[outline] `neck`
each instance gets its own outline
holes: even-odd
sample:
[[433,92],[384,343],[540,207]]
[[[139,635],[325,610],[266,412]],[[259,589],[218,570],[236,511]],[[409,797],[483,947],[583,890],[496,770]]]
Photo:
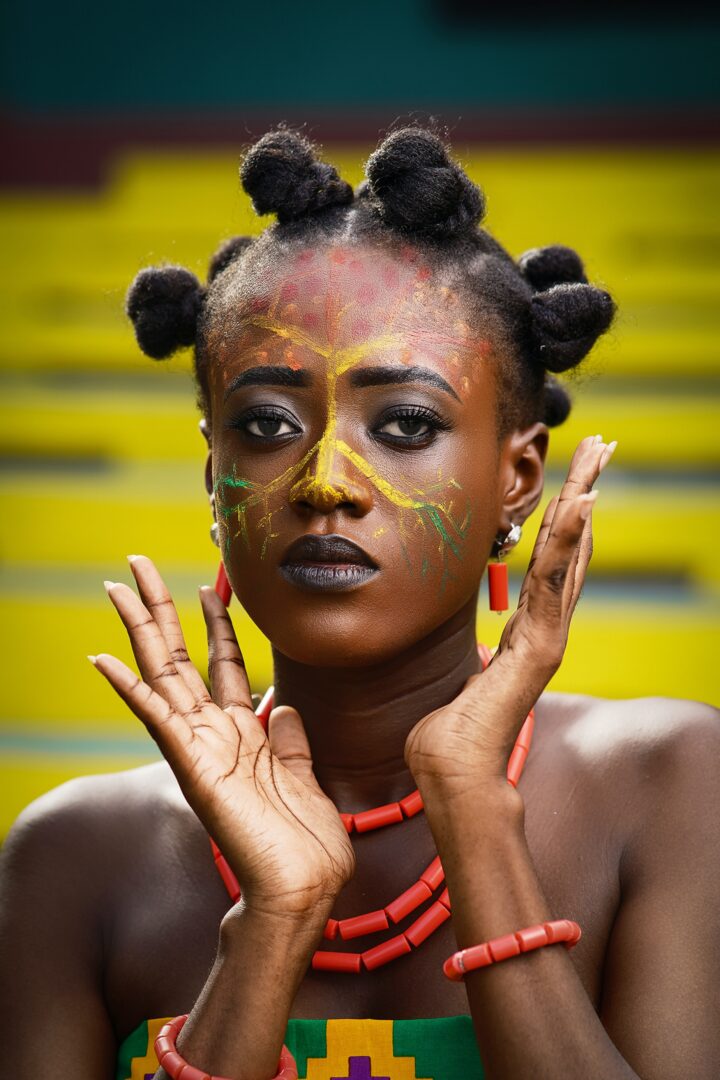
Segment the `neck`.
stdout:
[[273,649],[275,676],[275,704],[289,704],[298,710],[305,725],[318,783],[342,812],[355,812],[402,798],[416,787],[404,759],[405,742],[412,727],[427,714],[451,702],[469,677],[482,669],[476,646],[475,622],[476,596],[456,615],[411,648],[379,664],[354,668],[320,667],[299,664]]

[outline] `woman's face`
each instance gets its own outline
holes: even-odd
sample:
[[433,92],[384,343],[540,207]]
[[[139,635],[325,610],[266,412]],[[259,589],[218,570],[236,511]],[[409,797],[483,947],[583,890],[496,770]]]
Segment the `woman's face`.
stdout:
[[316,665],[362,665],[391,658],[444,623],[474,597],[502,515],[494,367],[491,343],[469,325],[457,294],[435,281],[416,252],[393,256],[377,250],[339,247],[302,253],[244,300],[237,331],[213,349],[209,377],[213,489],[224,561],[233,588],[245,610],[278,650],[296,661]]

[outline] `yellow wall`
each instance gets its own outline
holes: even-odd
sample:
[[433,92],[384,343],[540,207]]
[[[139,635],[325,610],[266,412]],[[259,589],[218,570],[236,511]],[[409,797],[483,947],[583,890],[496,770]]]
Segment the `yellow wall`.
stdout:
[[[180,262],[201,273],[221,238],[259,228],[237,183],[233,155],[143,154],[118,161],[111,183],[98,194],[5,195],[0,199],[2,343],[0,442],[3,450],[0,591],[4,672],[0,708],[0,837],[28,800],[74,774],[130,767],[153,756],[148,738],[84,658],[91,651],[129,652],[102,588],[102,578],[129,579],[124,555],[138,551],[154,557],[176,595],[192,651],[202,667],[205,650],[195,587],[212,580],[215,566],[202,479],[203,455],[187,358],[158,367],[139,355],[122,313],[124,290],[138,267],[163,260]],[[720,594],[719,399],[717,226],[714,222],[720,158],[707,152],[617,149],[517,151],[469,152],[464,161],[489,195],[488,225],[513,253],[549,242],[569,243],[584,255],[591,279],[607,284],[621,305],[619,321],[590,364],[569,423],[552,435],[549,495],[581,436],[598,432],[620,442],[611,470],[604,478],[597,511],[595,556],[566,659],[554,687],[611,696],[658,693],[717,701],[720,687]],[[256,689],[270,679],[269,647],[236,606],[235,619]],[[362,148],[329,151],[348,179],[359,180]],[[479,635],[491,644],[497,640],[500,623],[480,608]],[[528,556],[534,530],[532,521],[510,566],[518,571]]]

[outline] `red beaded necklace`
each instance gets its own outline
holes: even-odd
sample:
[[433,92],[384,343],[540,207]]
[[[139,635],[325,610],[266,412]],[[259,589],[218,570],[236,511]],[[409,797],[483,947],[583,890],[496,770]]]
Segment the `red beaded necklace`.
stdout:
[[[451,907],[448,891],[445,887],[438,897],[406,930],[361,953],[316,950],[312,959],[312,967],[316,970],[359,973],[363,970],[373,970],[417,948],[450,917]],[[398,924],[430,898],[444,883],[445,878],[440,859],[436,856],[414,884],[383,908],[361,915],[340,920],[328,919],[322,936],[329,940],[347,940],[387,930],[391,924]],[[340,813],[348,833],[364,832],[406,820],[423,810],[422,797],[417,789],[401,800],[354,814]],[[530,749],[534,724],[534,711],[531,710],[517,738],[508,763],[507,778],[512,787],[517,785]],[[210,839],[216,867],[233,903],[238,903],[241,893],[238,881],[216,844]],[[265,728],[274,700],[273,687],[269,687],[255,711],[258,718]],[[478,644],[478,650],[484,669],[491,659],[490,649]]]

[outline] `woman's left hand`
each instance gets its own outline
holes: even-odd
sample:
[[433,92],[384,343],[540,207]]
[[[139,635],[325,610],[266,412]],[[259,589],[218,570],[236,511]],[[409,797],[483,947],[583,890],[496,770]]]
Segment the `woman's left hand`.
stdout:
[[570,622],[581,591],[592,552],[591,512],[598,493],[591,488],[614,452],[616,443],[605,444],[599,435],[584,439],[577,447],[559,497],[553,499],[546,510],[520,594],[517,608],[506,624],[498,648],[485,671],[470,678],[454,701],[423,718],[411,731],[405,744],[405,759],[422,793],[424,786],[440,783],[444,789],[462,792],[470,786],[476,790],[479,779],[505,778],[509,756],[526,716],[559,667],[565,651]]

